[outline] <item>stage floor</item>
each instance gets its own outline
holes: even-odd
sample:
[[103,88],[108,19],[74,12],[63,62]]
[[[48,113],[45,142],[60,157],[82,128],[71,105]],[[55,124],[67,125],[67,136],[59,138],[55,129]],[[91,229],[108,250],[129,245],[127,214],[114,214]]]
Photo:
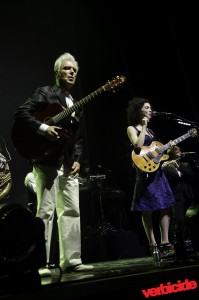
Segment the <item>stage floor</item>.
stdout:
[[188,259],[183,261],[179,261],[172,259],[162,261],[159,266],[155,266],[151,257],[136,258],[130,259],[121,259],[113,261],[97,262],[92,264],[96,267],[92,272],[78,273],[66,273],[59,277],[59,269],[54,269],[52,277],[46,277],[40,278],[40,285],[34,287],[29,291],[23,291],[23,287],[15,293],[9,293],[9,287],[7,292],[0,296],[0,299],[18,300],[29,299],[34,300],[42,297],[46,299],[62,300],[71,299],[77,300],[82,299],[94,300],[99,299],[103,300],[108,299],[136,300],[143,299],[183,299],[197,299],[199,294],[199,252]]

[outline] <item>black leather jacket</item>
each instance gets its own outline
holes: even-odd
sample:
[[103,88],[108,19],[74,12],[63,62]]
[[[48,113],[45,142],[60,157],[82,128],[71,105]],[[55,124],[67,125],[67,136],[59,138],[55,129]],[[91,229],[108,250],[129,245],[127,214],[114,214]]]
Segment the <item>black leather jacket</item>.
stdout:
[[[28,158],[34,163],[49,165],[60,165],[63,163],[70,167],[73,162],[76,161],[81,162],[83,154],[83,138],[82,127],[83,117],[82,119],[83,111],[79,108],[75,110],[75,116],[71,118],[71,114],[65,117],[65,109],[68,110],[66,105],[65,96],[56,84],[54,87],[48,86],[38,88],[33,95],[33,96],[20,106],[19,106],[14,115],[14,124],[12,132],[12,139],[16,149],[24,158]],[[67,134],[67,137],[63,137],[63,133],[59,141],[51,142],[44,136],[37,132],[42,123],[46,123],[50,125],[60,126],[63,128],[63,132]]]

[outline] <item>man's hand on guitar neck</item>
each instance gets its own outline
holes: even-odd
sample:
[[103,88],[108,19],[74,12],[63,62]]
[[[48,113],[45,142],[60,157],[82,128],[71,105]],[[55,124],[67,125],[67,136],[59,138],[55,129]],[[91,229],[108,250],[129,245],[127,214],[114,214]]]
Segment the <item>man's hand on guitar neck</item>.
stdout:
[[48,127],[45,133],[46,138],[50,140],[50,141],[54,141],[60,138],[59,133],[59,131],[63,130],[62,129],[61,127],[53,126],[48,126]]
[[171,148],[173,147],[176,146],[175,142],[171,140],[169,141],[170,147]]

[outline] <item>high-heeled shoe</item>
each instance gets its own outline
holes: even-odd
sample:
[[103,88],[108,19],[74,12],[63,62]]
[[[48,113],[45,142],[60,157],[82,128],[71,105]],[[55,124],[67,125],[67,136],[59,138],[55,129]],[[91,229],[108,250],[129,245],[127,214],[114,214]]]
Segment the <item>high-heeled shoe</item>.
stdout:
[[153,245],[155,244],[149,244],[149,255],[152,256],[153,256],[154,247],[157,246],[159,250],[159,246],[157,244]]
[[174,258],[175,256],[175,249],[173,245],[174,244],[168,243],[162,243],[164,244],[160,244],[159,247],[160,252],[161,256],[161,260],[162,259]]

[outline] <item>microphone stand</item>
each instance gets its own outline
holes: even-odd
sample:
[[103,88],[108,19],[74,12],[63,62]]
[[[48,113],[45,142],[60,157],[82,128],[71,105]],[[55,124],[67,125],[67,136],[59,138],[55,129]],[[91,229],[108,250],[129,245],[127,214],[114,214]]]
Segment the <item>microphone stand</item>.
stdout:
[[[178,117],[180,118],[175,120],[180,124],[187,126],[191,126],[197,129],[197,133],[199,133],[199,123],[194,122],[189,120],[185,118],[180,117],[176,115],[174,115],[174,117]],[[199,143],[199,136],[198,136],[199,134],[197,134],[197,140]]]
[[192,157],[192,156],[187,154],[186,156],[194,163],[197,168],[199,167],[199,161],[197,153],[196,154],[197,160]]
[[187,119],[178,115],[171,113],[170,112],[168,117],[168,115],[163,116],[164,118],[169,119],[176,121],[180,124],[187,126],[192,126],[198,129],[199,131],[199,123],[194,122]]
[[[168,114],[163,115],[160,117],[167,119],[169,119],[175,121],[179,124],[186,126],[191,126],[197,129],[197,132],[199,132],[199,123],[191,121],[185,118],[178,115],[172,113],[168,113]],[[197,134],[197,139],[199,143],[199,138]]]

